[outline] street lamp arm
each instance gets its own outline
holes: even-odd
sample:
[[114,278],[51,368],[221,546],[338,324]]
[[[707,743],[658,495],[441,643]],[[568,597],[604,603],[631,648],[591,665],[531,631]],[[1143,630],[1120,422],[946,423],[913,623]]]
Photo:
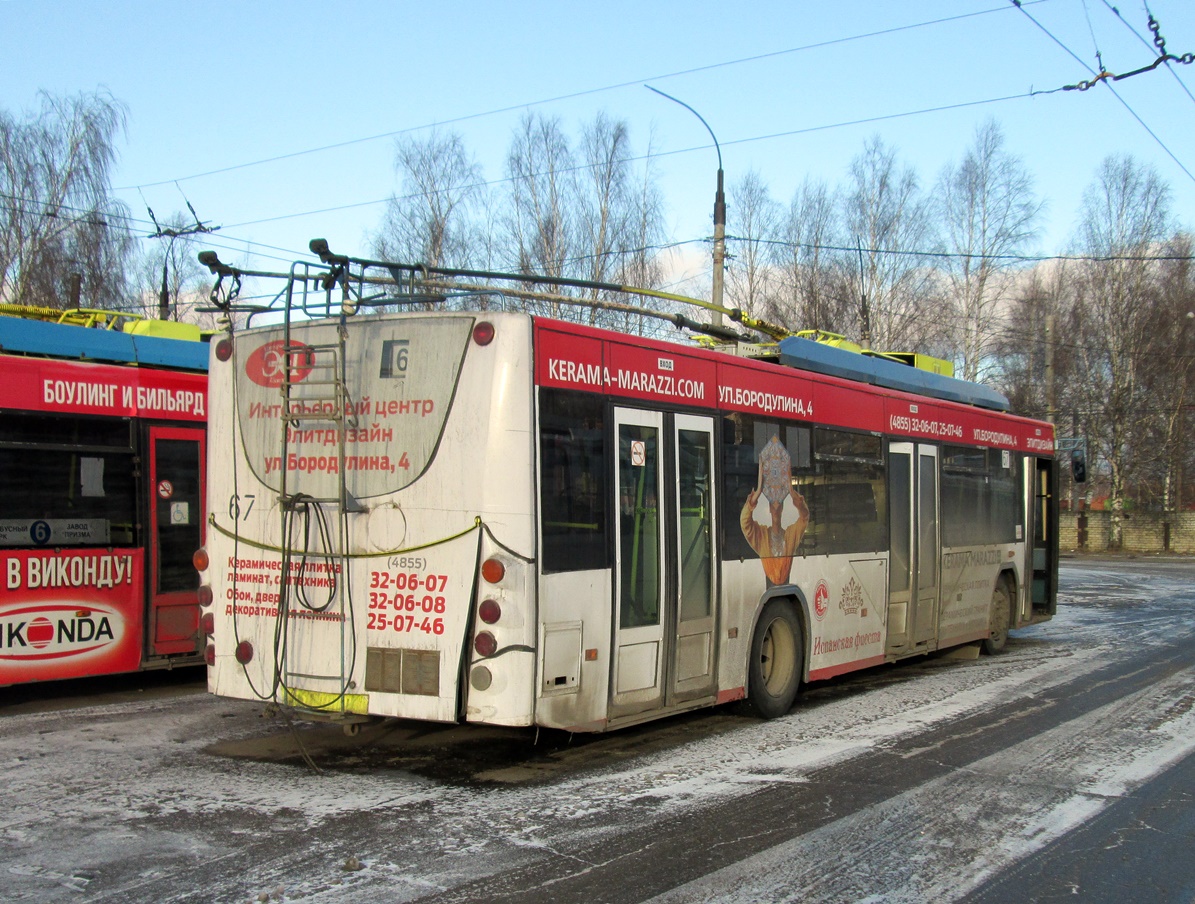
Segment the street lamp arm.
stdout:
[[726,212],[722,159],[720,146],[712,129],[702,116],[688,104],[664,92],[649,85],[644,85],[651,91],[683,107],[696,116],[709,133],[714,143],[718,158],[717,185],[714,204],[713,219],[714,232],[713,241],[713,262],[711,295],[714,311],[712,318],[715,325],[721,325],[722,312],[727,311],[723,305],[725,259],[725,234]]
[[712,129],[700,114],[696,110],[686,103],[664,92],[649,85],[645,85],[646,88],[680,105],[691,112],[698,118],[709,133],[714,143],[718,158],[719,164],[719,172],[723,169],[720,146]]

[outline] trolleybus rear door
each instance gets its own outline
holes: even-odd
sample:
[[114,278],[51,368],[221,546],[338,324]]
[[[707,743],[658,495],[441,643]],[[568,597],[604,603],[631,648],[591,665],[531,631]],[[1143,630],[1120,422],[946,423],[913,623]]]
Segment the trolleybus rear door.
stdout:
[[614,425],[616,446],[614,485],[617,514],[615,569],[615,645],[610,714],[615,717],[658,707],[662,701],[662,678],[664,661],[665,549],[665,519],[661,504],[663,415],[659,413],[615,408]]
[[914,647],[923,646],[933,640],[937,633],[940,549],[938,505],[938,447],[919,444],[917,448],[916,503],[916,606],[912,622]]
[[912,588],[914,557],[915,514],[913,504],[913,443],[894,443],[889,444],[888,457],[888,487],[890,530],[889,584],[886,651],[890,653],[898,653],[908,648],[910,643],[910,619],[913,613]]
[[715,575],[713,564],[716,560],[714,540],[716,536],[712,491],[713,423],[711,418],[677,414],[674,419],[676,534],[676,559],[673,569],[677,591],[673,610],[676,615],[675,643],[668,703],[711,693],[714,681],[714,623]]
[[150,602],[147,651],[150,656],[198,652],[198,580],[191,556],[204,542],[204,432],[198,429],[165,427],[149,427],[149,492],[150,568],[146,583]]
[[938,615],[938,574],[940,558],[938,503],[938,450],[935,446],[907,443],[891,443],[889,447],[889,486],[890,542],[888,623],[887,653],[900,653],[926,646],[936,635]]

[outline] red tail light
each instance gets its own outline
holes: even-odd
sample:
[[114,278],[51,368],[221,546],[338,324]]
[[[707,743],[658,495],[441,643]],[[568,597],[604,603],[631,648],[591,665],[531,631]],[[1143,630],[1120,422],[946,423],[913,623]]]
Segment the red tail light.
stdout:
[[201,618],[200,623],[202,632],[209,637],[214,635],[214,614],[209,612],[204,614]]
[[501,608],[497,601],[490,599],[486,599],[480,605],[478,610],[480,619],[487,624],[495,624],[501,617]]
[[497,642],[494,636],[488,632],[482,632],[476,635],[474,643],[474,648],[478,655],[485,657],[492,656],[497,650]]
[[213,591],[209,585],[202,585],[198,588],[197,595],[199,605],[203,607],[209,606],[213,601]]
[[209,643],[206,647],[204,655],[205,662],[209,667],[213,667],[215,665],[216,657],[216,652],[214,644]]
[[231,340],[226,337],[218,340],[215,346],[215,356],[219,361],[224,362],[228,361],[231,357],[233,348]]
[[247,664],[252,660],[254,651],[252,645],[249,641],[245,640],[240,642],[237,646],[235,652],[235,657],[238,663],[243,665]]
[[495,336],[495,329],[492,323],[485,321],[481,321],[474,326],[473,333],[473,338],[476,344],[482,346],[486,346],[492,342]]
[[490,558],[485,561],[481,568],[482,577],[491,584],[495,584],[501,581],[505,576],[505,566],[498,558]]
[[193,564],[197,571],[206,571],[210,564],[208,555],[205,549],[201,547],[193,555]]

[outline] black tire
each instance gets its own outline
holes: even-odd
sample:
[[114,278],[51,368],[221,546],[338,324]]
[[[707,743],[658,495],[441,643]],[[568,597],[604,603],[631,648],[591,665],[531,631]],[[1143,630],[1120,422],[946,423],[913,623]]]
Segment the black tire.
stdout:
[[792,708],[803,672],[803,656],[804,650],[801,626],[791,604],[785,600],[774,599],[765,605],[753,633],[748,671],[748,693],[746,704],[750,711],[766,720],[786,714]]
[[1008,584],[1004,579],[999,579],[994,589],[990,609],[990,637],[983,641],[982,648],[986,654],[993,655],[1000,653],[1006,646],[1011,618],[1011,601]]

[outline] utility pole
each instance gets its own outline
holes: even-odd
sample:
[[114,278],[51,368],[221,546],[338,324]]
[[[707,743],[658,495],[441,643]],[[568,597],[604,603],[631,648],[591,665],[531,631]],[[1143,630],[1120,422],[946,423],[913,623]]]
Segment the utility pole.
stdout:
[[720,149],[718,149],[719,159],[719,167],[717,173],[717,185],[714,205],[713,262],[711,301],[719,309],[714,311],[711,318],[714,325],[721,325],[724,292],[725,244],[726,207],[723,186],[723,171],[721,163]]
[[856,236],[860,281],[860,316],[861,334],[860,345],[865,350],[871,350],[871,329],[870,310],[867,297],[865,275],[861,240]]
[[647,84],[648,89],[680,105],[694,114],[708,131],[715,145],[718,159],[717,181],[713,217],[713,264],[711,300],[715,308],[711,316],[711,323],[719,327],[723,323],[722,315],[724,292],[725,238],[726,208],[724,190],[724,178],[720,146],[710,126],[696,110],[682,101]]
[[151,208],[147,205],[147,210],[155,228],[155,233],[148,235],[147,238],[169,238],[163,260],[162,275],[158,302],[158,319],[165,321],[170,319],[171,310],[168,277],[168,270],[174,242],[179,237],[215,232],[219,227],[210,227],[200,221],[193,207],[187,199],[183,198],[195,221],[193,226],[182,228],[169,228],[163,229],[157,221]]
[[1056,421],[1055,376],[1054,353],[1055,318],[1053,314],[1047,314],[1045,326],[1045,374],[1046,388],[1047,420],[1053,425]]

